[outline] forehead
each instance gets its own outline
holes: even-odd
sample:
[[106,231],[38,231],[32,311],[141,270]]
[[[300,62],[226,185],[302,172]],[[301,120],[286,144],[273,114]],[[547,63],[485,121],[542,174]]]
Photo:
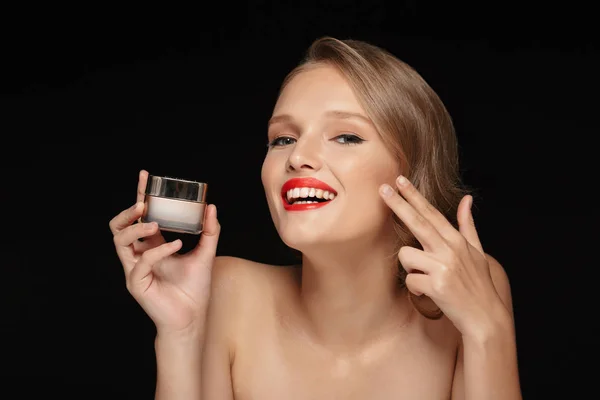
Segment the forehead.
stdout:
[[332,109],[337,109],[350,112],[365,113],[347,80],[338,69],[332,66],[322,64],[309,67],[299,73],[290,80],[281,93],[274,110],[274,114],[280,113],[295,114],[301,111],[326,111]]

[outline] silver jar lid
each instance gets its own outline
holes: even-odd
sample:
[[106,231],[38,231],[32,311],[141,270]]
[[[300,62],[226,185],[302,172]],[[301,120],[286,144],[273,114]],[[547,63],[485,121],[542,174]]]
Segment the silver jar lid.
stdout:
[[207,184],[199,182],[184,180],[175,178],[163,177],[149,175],[145,191],[146,195],[190,201],[199,202],[205,202],[206,196]]

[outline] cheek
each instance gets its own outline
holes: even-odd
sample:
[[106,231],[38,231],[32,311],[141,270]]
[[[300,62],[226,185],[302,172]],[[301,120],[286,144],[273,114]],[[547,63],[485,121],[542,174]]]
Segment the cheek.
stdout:
[[347,188],[351,197],[352,206],[357,209],[363,210],[362,213],[381,222],[381,218],[386,218],[389,214],[389,208],[382,199],[379,193],[379,187],[385,183],[391,184],[394,188],[394,182],[399,170],[397,163],[388,159],[374,158],[369,159],[365,157],[359,162],[354,164],[346,170],[345,177],[347,177],[346,182],[349,186]]
[[281,170],[281,157],[273,154],[267,154],[263,162],[261,170],[261,179],[266,197],[269,207],[273,206],[273,202],[277,200],[275,195],[280,187],[282,177]]
[[352,159],[341,165],[339,171],[341,171],[345,178],[357,183],[368,191],[374,188],[376,194],[380,185],[384,183],[388,183],[392,184],[399,173],[399,167],[395,161],[379,155],[369,155],[369,156]]
[[263,162],[261,170],[261,180],[265,189],[268,190],[273,179],[274,167],[273,162],[273,158],[267,154]]
[[384,183],[388,183],[393,185],[394,181],[399,174],[400,168],[397,162],[386,154],[385,156],[370,160],[364,167],[363,171],[364,171],[363,175],[372,182],[376,183],[378,189],[379,186]]
[[261,169],[261,181],[265,190],[267,189],[267,183],[268,179],[267,175],[268,171],[267,159],[265,157],[265,161],[264,159]]
[[352,218],[358,218],[365,221],[365,223],[378,225],[389,216],[390,209],[385,203],[379,194],[377,185],[369,184],[367,187],[366,185],[359,195],[354,195],[350,202],[354,217]]

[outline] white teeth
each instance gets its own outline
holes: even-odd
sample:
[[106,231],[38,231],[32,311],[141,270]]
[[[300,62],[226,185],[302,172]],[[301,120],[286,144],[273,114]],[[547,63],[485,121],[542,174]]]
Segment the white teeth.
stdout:
[[286,194],[287,199],[289,203],[299,204],[314,203],[317,201],[293,201],[302,198],[304,199],[309,197],[314,198],[329,200],[333,200],[336,196],[335,194],[328,191],[324,191],[321,189],[304,187],[300,188],[296,188],[288,190]]

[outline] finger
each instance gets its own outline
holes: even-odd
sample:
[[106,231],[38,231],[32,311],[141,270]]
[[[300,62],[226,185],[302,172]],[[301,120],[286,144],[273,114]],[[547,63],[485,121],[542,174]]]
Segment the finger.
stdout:
[[[163,244],[166,242],[161,233],[158,230],[156,234],[145,238],[143,242],[134,242],[134,246],[137,251],[144,251],[150,248],[153,248]],[[145,170],[141,169],[139,173],[138,185],[137,190],[137,202],[144,202],[146,189],[149,173]]]
[[459,226],[459,231],[472,246],[477,249],[480,253],[484,254],[483,248],[475,225],[473,215],[472,213],[473,197],[469,195],[464,197],[459,205],[457,213],[457,218]]
[[200,261],[209,263],[215,257],[221,228],[220,224],[217,218],[217,207],[211,203],[207,208],[205,216],[204,227],[198,244],[191,252],[192,257],[197,257]]
[[441,212],[428,201],[407,178],[401,175],[397,178],[396,183],[402,197],[420,214],[432,224],[442,237],[449,237],[453,235],[458,235],[458,232]]
[[153,267],[160,261],[178,251],[182,245],[182,241],[178,239],[176,240],[162,245],[153,249],[146,251],[140,258],[128,275],[127,285],[131,293],[145,291],[151,282],[151,280],[146,279],[150,277]]
[[402,246],[398,253],[398,258],[400,263],[407,273],[422,273],[429,274],[433,273],[439,269],[441,265],[431,254],[410,246]]
[[431,291],[431,278],[429,275],[417,273],[409,273],[405,279],[405,283],[408,290],[417,296],[425,295],[430,297]]
[[143,203],[138,202],[128,209],[123,211],[116,216],[109,222],[109,226],[113,235],[117,234],[123,229],[131,225],[136,220],[141,217],[143,210]]
[[[138,239],[152,235],[158,230],[154,223],[150,223],[146,224],[142,223],[138,223],[124,229],[118,234],[114,236],[115,248],[118,256],[122,263],[126,276],[131,270],[137,261],[136,255],[150,249],[150,245],[138,241]],[[137,248],[136,244],[147,246],[143,249]],[[134,244],[132,251],[132,244]]]
[[149,224],[140,224],[138,223],[125,228],[113,237],[116,252],[120,260],[126,275],[131,271],[137,261],[136,258],[136,252],[139,250],[132,249],[131,243],[136,242],[138,238],[150,235],[157,229]]
[[137,253],[141,253],[148,250],[152,248],[158,247],[166,242],[159,228],[155,233],[149,236],[143,238],[143,240],[137,240],[132,243],[136,252]]
[[415,236],[426,251],[434,251],[439,249],[443,249],[446,245],[445,241],[429,220],[422,215],[390,186],[385,184],[380,187],[380,193],[384,201]]
[[118,247],[128,247],[138,240],[138,239],[148,237],[155,234],[158,230],[158,224],[155,222],[150,222],[148,223],[138,223],[130,226],[120,231],[114,238],[115,245]]
[[138,185],[137,190],[137,202],[143,202],[145,198],[145,194],[148,177],[148,172],[142,169],[139,173]]

